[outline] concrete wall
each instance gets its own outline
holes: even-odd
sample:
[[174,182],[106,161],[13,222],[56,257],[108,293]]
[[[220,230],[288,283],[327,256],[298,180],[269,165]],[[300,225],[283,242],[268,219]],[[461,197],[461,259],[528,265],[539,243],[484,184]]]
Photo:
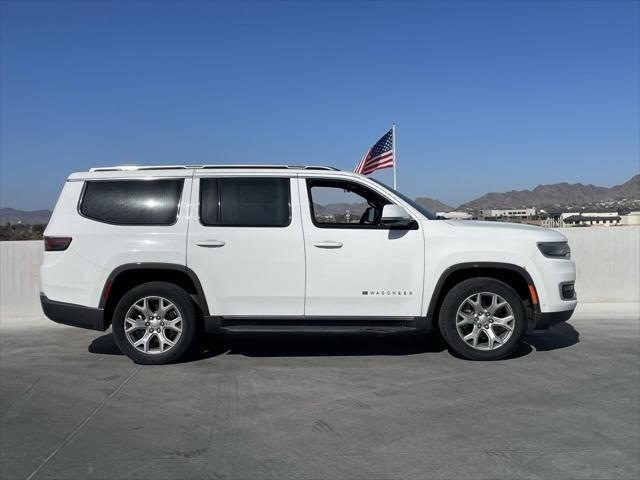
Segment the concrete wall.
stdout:
[[41,316],[42,312],[39,300],[40,285],[39,270],[43,252],[43,241],[1,241],[0,246],[0,317],[21,316]]
[[568,238],[572,252],[572,256],[577,266],[577,275],[576,288],[580,302],[640,302],[640,227],[634,226],[619,226],[606,228],[598,227],[580,227],[557,229]]
[[[600,228],[596,227],[564,229],[558,230],[569,239],[573,257],[577,264],[578,274],[576,286],[580,302],[640,302],[640,227],[629,226],[624,227]],[[22,242],[0,242],[0,317],[27,316],[38,316],[42,314],[39,302],[39,266],[42,256],[43,247],[41,241],[24,241]]]

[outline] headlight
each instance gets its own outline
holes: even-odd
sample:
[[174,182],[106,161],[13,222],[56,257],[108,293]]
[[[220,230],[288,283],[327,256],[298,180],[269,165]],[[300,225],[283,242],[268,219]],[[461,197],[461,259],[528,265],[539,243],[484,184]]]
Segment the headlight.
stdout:
[[552,258],[571,259],[571,253],[570,248],[567,242],[544,242],[542,243],[538,243],[537,245],[542,254],[547,257]]

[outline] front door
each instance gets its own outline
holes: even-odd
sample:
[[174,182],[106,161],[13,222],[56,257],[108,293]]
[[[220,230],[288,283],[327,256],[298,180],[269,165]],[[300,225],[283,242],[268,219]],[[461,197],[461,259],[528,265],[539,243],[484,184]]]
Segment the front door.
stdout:
[[305,257],[298,200],[298,185],[296,177],[268,176],[212,176],[210,171],[204,170],[197,171],[193,188],[187,247],[187,266],[195,272],[200,280],[212,315],[229,316],[301,316],[304,312]]
[[412,317],[421,315],[422,283],[424,268],[424,242],[422,228],[417,221],[414,229],[395,230],[381,224],[382,206],[392,203],[384,194],[356,181],[312,177],[299,179],[300,201],[305,238],[306,260],[306,292],[305,315],[310,316]]

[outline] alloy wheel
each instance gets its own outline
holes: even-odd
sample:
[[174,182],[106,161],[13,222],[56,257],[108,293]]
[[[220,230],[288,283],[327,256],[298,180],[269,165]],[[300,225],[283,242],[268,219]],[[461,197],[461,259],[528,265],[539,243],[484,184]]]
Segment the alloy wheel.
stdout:
[[125,335],[130,344],[139,351],[146,354],[158,354],[167,352],[176,345],[182,333],[183,327],[182,315],[176,305],[166,298],[158,296],[146,296],[133,303],[125,315],[124,326]]
[[457,310],[456,319],[456,329],[459,335],[467,345],[477,350],[486,351],[498,349],[508,342],[512,335],[515,327],[515,318],[512,306],[500,295],[490,292],[478,292],[468,297],[462,302]]

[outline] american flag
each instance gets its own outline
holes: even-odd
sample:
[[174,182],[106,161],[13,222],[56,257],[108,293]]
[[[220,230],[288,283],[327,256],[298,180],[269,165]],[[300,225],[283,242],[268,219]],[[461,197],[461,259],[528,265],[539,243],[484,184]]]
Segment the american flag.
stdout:
[[367,175],[378,169],[390,168],[394,166],[393,145],[393,129],[391,129],[371,148],[366,152],[355,168],[353,172]]

